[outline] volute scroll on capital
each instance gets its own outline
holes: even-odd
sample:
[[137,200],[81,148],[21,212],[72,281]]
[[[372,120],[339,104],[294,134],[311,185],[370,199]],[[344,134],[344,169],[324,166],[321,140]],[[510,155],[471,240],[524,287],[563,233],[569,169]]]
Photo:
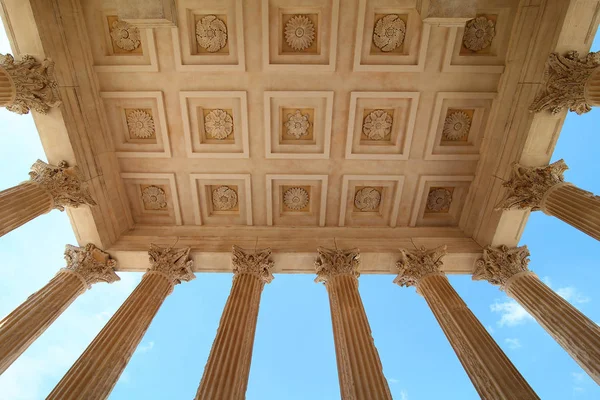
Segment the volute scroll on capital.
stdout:
[[315,263],[317,278],[315,278],[315,282],[326,282],[331,278],[338,275],[348,275],[357,278],[361,275],[358,271],[360,264],[360,254],[358,248],[342,250],[319,247],[317,249],[318,254]]
[[414,250],[400,249],[400,258],[396,264],[399,273],[392,283],[406,287],[413,286],[417,286],[421,279],[432,274],[441,274],[441,268],[443,264],[442,259],[447,253],[445,245],[432,249],[427,249],[423,247]]
[[7,110],[20,114],[28,114],[31,109],[45,115],[51,107],[58,107],[61,103],[58,89],[58,85],[53,76],[54,72],[54,62],[48,58],[40,62],[30,55],[21,56],[20,60],[16,60],[11,54],[4,55],[0,54],[0,69],[7,73],[13,86],[14,96],[11,103],[6,106]]
[[169,279],[173,285],[179,284],[183,281],[190,281],[196,278],[192,269],[193,265],[193,261],[189,259],[189,255],[191,248],[174,249],[170,247],[164,248],[151,244],[151,248],[148,252],[151,267],[146,271],[150,272],[154,271],[163,275]]
[[504,290],[511,278],[517,274],[525,272],[529,272],[528,265],[530,252],[526,246],[511,248],[504,245],[495,248],[488,245],[483,252],[483,257],[476,262],[476,267],[472,277],[473,280],[486,280]]
[[232,248],[232,263],[234,276],[238,276],[240,274],[250,274],[256,277],[265,283],[270,283],[274,278],[271,271],[275,263],[270,259],[272,253],[270,248],[262,249],[251,252],[235,245]]
[[29,175],[31,181],[39,185],[51,195],[54,204],[53,208],[64,211],[65,207],[71,207],[76,208],[82,205],[95,206],[96,204],[86,186],[82,175],[77,167],[69,167],[67,161],[62,161],[56,166],[48,164],[38,159],[32,166]]
[[115,273],[114,269],[117,265],[117,261],[111,258],[109,254],[96,247],[94,244],[90,243],[83,247],[79,247],[71,245],[66,245],[64,255],[67,265],[63,270],[66,270],[75,273],[85,281],[88,288],[93,284],[99,282],[113,283],[120,280],[119,276]]

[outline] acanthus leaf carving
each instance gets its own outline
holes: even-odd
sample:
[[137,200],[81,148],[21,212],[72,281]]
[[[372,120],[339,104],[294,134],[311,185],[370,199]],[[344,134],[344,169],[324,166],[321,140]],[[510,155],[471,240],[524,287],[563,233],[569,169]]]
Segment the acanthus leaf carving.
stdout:
[[96,247],[94,244],[89,243],[84,247],[80,247],[69,245],[66,246],[64,255],[67,265],[63,270],[66,270],[78,274],[86,283],[88,287],[95,283],[100,282],[112,283],[120,280],[119,276],[115,273],[114,269],[117,265],[117,261],[111,258],[109,254]]
[[34,57],[27,55],[22,56],[20,60],[15,60],[13,56],[9,54],[4,55],[0,54],[0,69],[3,69],[9,76],[15,91],[14,100],[6,106],[7,109],[18,114],[28,114],[31,109],[45,115],[51,107],[58,107],[61,103],[58,89],[58,85],[53,76],[54,72],[54,62],[49,59],[38,62]]
[[333,277],[339,275],[349,275],[357,278],[361,275],[358,271],[360,264],[360,254],[358,249],[334,250],[321,247],[317,247],[318,255],[315,264],[317,277],[314,282],[326,282]]
[[69,167],[66,161],[60,162],[58,166],[50,165],[38,159],[32,166],[29,175],[31,181],[37,184],[45,190],[51,195],[54,205],[53,207],[63,212],[65,207],[71,207],[76,208],[82,205],[95,206],[96,204],[86,187],[78,167]]
[[232,260],[233,272],[236,276],[239,274],[250,274],[255,276],[263,282],[266,283],[270,283],[274,278],[271,271],[273,267],[274,263],[271,259],[271,250],[270,248],[258,250],[251,252],[234,245],[232,249]]
[[557,53],[551,53],[547,61],[544,76],[544,81],[543,88],[530,107],[530,111],[537,112],[548,110],[553,114],[557,114],[566,108],[580,115],[588,112],[592,109],[585,97],[585,87],[588,80],[596,68],[600,67],[600,52],[590,52],[584,59],[580,59],[578,51],[570,51],[563,56]]
[[487,245],[483,252],[483,257],[476,262],[476,267],[472,277],[473,280],[486,280],[493,284],[504,288],[508,280],[516,274],[528,271],[529,256],[530,254],[527,246],[511,248],[503,245],[496,248]]
[[147,272],[155,271],[163,275],[169,279],[173,285],[179,284],[183,281],[190,281],[196,278],[192,270],[193,265],[193,261],[189,259],[189,254],[192,248],[188,248],[175,249],[170,247],[164,248],[151,244],[151,248],[148,252],[149,255],[150,267]]
[[417,286],[420,280],[426,276],[432,274],[441,274],[441,268],[443,264],[442,259],[447,253],[446,246],[441,246],[433,249],[426,249],[423,247],[414,250],[400,249],[400,258],[396,264],[399,273],[392,283],[405,287],[412,286]]
[[540,167],[526,167],[516,163],[513,164],[513,170],[510,179],[502,184],[507,190],[505,195],[499,204],[496,208],[508,210],[513,209],[530,209],[533,211],[539,210],[543,198],[547,191],[555,185],[559,184],[564,182],[563,172],[569,168],[562,159],[548,165]]

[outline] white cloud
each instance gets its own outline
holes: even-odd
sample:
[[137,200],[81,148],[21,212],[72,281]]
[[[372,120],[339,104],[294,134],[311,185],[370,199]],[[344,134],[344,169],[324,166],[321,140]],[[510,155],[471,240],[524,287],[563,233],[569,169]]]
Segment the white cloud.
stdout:
[[494,333],[494,330],[492,326],[491,325],[487,325],[486,328],[489,333],[492,334]]
[[571,374],[575,382],[583,382],[586,377],[586,374],[583,372],[572,372],[572,374]]
[[400,400],[408,400],[408,395],[406,390],[402,390],[400,393]]
[[520,305],[516,301],[512,299],[508,299],[502,303],[498,301],[490,306],[490,310],[493,312],[500,313],[501,315],[498,325],[502,327],[505,326],[515,326],[523,323],[529,320],[533,320],[533,317]]
[[149,341],[149,342],[141,344],[136,351],[142,354],[145,353],[146,353],[152,350],[154,346],[154,342],[153,341]]
[[590,302],[591,300],[589,297],[584,295],[580,292],[573,286],[568,286],[570,287],[565,287],[556,289],[556,293],[566,300],[574,304],[582,304]]
[[505,343],[510,349],[515,350],[521,348],[522,346],[519,339],[517,338],[506,338],[504,341]]
[[395,384],[399,383],[399,380],[394,378],[389,378],[388,381],[393,384]]

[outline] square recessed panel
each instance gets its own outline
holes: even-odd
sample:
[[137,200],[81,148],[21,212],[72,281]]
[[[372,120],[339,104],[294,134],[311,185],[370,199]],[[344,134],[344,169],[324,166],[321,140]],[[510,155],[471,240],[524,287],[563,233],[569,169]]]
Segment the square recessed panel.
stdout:
[[265,92],[264,96],[265,124],[265,146],[266,158],[296,159],[328,159],[330,152],[333,99],[333,92]]
[[249,158],[248,122],[246,92],[180,92],[180,98],[187,157],[200,158]]
[[129,202],[133,220],[136,224],[149,225],[182,225],[182,221],[179,201],[174,174],[148,173],[121,173],[121,176]]
[[325,226],[328,175],[266,175],[267,225],[308,226]]
[[91,41],[90,48],[94,62],[94,69],[99,72],[158,72],[158,66],[156,46],[152,29],[139,28],[118,19],[116,9],[89,7],[84,7],[84,15],[89,37],[96,38],[101,38],[101,40]]
[[459,72],[500,73],[504,72],[505,55],[508,48],[508,40],[514,17],[513,12],[510,8],[477,9],[476,18],[466,22],[465,27],[450,27],[448,32],[444,59],[442,65],[442,72]]
[[339,10],[339,0],[305,0],[295,4],[285,0],[262,0],[263,62],[266,70],[295,70],[308,72],[315,71],[334,71],[336,63],[336,53]]
[[404,182],[404,176],[380,175],[345,175],[343,179],[339,220],[339,226],[386,226],[395,227],[397,223],[400,199]]
[[165,111],[162,92],[100,92],[104,105],[117,156],[125,158],[132,157],[171,157]]
[[417,194],[411,217],[410,226],[458,226],[464,208],[465,202],[471,183],[474,178],[473,176],[421,176],[417,188]]
[[398,2],[391,0],[359,0],[358,25],[354,58],[354,71],[365,71],[416,72],[423,71],[431,27],[427,24],[423,24],[421,17],[414,7],[399,7]]
[[407,160],[414,129],[415,121],[419,98],[419,93],[415,92],[352,92],[351,97],[345,155],[347,159],[392,160]]
[[436,99],[432,114],[431,121],[424,158],[428,160],[479,160],[479,153],[485,130],[496,93],[474,92],[441,92],[436,94]]
[[190,179],[195,221],[196,225],[252,225],[251,175],[247,174],[191,174]]
[[245,55],[243,30],[243,0],[179,0],[178,5],[178,27],[172,29],[173,44],[176,70],[181,71],[245,71]]

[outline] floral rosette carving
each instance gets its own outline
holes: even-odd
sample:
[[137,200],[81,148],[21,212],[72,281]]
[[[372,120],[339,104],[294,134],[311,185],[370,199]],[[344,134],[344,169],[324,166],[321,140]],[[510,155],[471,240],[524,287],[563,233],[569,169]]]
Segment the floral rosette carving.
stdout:
[[123,50],[128,51],[132,51],[136,49],[140,46],[141,42],[141,38],[140,33],[138,28],[127,23],[128,22],[117,20],[119,21],[114,21],[111,25],[111,29],[110,34],[116,46]]
[[212,200],[213,206],[216,210],[221,211],[225,211],[233,209],[237,205],[238,201],[238,197],[236,191],[226,186],[221,186],[212,191]]
[[309,133],[310,122],[309,121],[309,114],[302,114],[300,110],[296,110],[293,114],[288,114],[287,116],[288,120],[286,121],[285,126],[287,130],[287,135],[293,136],[297,139],[299,139],[303,136],[307,136]]
[[450,190],[443,188],[437,188],[430,191],[427,199],[426,208],[428,211],[435,212],[441,212],[448,211],[452,201],[452,193]]
[[57,107],[61,104],[59,91],[57,82],[53,79],[54,69],[54,62],[48,59],[39,62],[30,55],[23,55],[19,61],[15,60],[13,56],[9,54],[4,55],[0,54],[0,69],[6,70],[15,88],[14,99],[6,107],[7,110],[19,114],[27,114],[31,110],[44,114],[48,112],[51,107]]
[[480,51],[490,46],[496,34],[494,21],[482,16],[471,20],[466,23],[463,39],[464,47],[474,52]]
[[216,52],[225,47],[227,42],[227,26],[223,21],[214,15],[208,15],[199,20],[196,26],[196,38],[199,46],[210,52]]
[[287,22],[285,26],[285,35],[286,43],[293,49],[299,51],[305,50],[313,44],[315,37],[315,28],[313,22],[308,17],[301,15],[296,15]]
[[363,125],[363,132],[369,139],[376,140],[383,140],[391,133],[391,129],[393,120],[391,116],[387,112],[383,110],[375,110],[368,114],[364,120]]
[[364,212],[377,210],[380,204],[381,200],[381,193],[377,189],[370,187],[365,187],[356,192],[354,202],[355,205],[359,210]]
[[292,210],[300,210],[304,208],[308,205],[309,199],[309,195],[307,191],[302,188],[295,187],[289,189],[285,191],[283,200],[286,207]]
[[233,119],[225,110],[217,109],[210,112],[206,115],[204,120],[205,124],[205,131],[210,138],[221,140],[226,139],[233,131]]
[[155,186],[148,186],[142,190],[142,199],[144,204],[148,209],[155,210],[159,210],[163,209],[167,207],[166,194],[164,190],[159,187]]
[[377,48],[378,48],[383,52],[390,52],[402,45],[404,41],[406,28],[406,23],[397,15],[393,14],[389,14],[378,20],[375,26],[373,34],[373,42]]
[[471,125],[471,118],[466,113],[459,111],[452,113],[446,117],[443,128],[443,138],[447,140],[456,141],[466,138],[469,132]]
[[155,132],[155,125],[152,116],[147,112],[143,110],[134,110],[127,114],[127,123],[130,134],[138,138],[150,138]]

